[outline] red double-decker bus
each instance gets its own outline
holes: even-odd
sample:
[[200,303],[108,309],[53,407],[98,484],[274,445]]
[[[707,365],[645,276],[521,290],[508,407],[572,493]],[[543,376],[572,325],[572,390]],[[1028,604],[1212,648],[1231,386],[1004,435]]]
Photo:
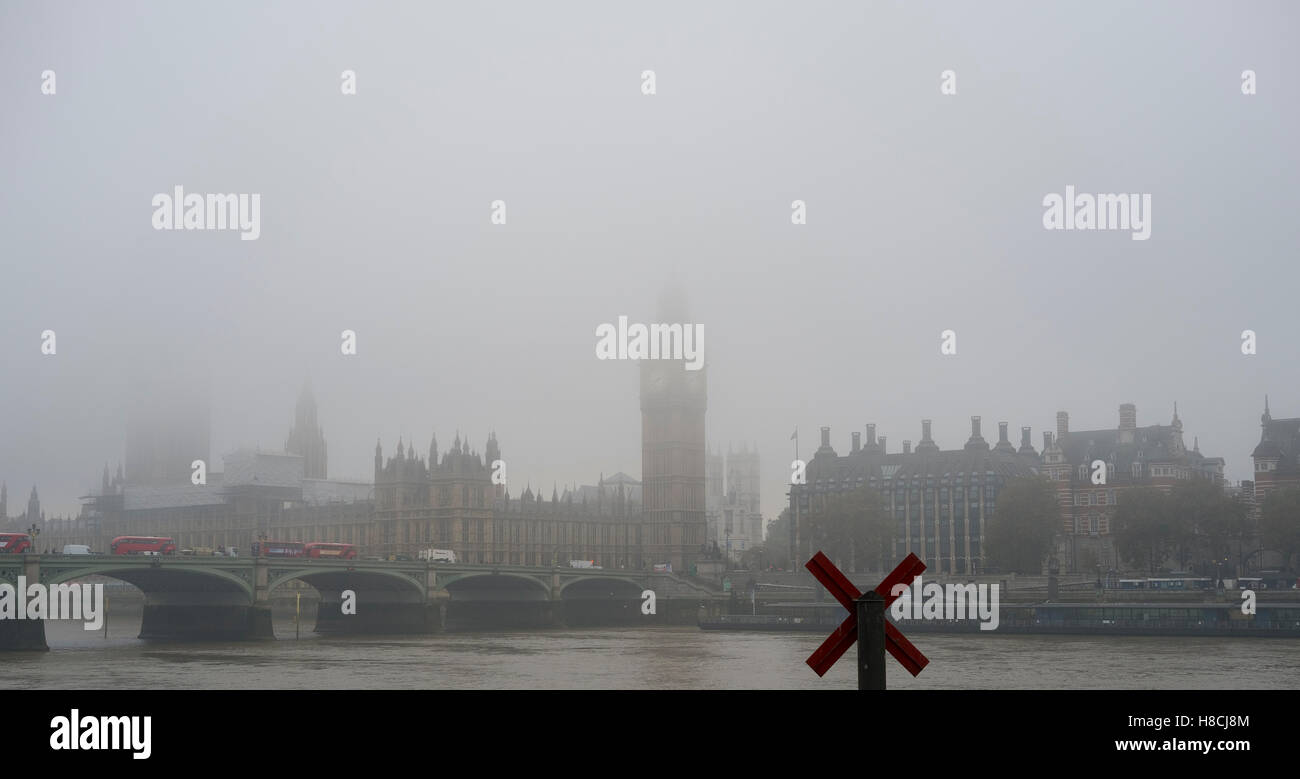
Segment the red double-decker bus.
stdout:
[[325,542],[311,542],[304,545],[306,557],[351,560],[357,558],[357,549],[353,544]]
[[122,536],[113,539],[110,545],[111,554],[120,555],[142,554],[159,555],[167,555],[176,554],[177,546],[172,538],[163,537]]
[[252,553],[254,557],[260,556],[275,557],[301,557],[306,556],[305,546],[302,542],[269,540],[264,542],[255,542],[252,546]]
[[31,536],[25,533],[0,533],[0,554],[9,553],[16,554],[28,552],[32,549],[32,540]]

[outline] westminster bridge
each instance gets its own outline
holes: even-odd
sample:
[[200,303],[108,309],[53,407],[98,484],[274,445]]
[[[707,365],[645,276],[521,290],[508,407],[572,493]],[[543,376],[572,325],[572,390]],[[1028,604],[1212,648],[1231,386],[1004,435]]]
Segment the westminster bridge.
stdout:
[[[672,573],[604,569],[396,561],[253,557],[0,555],[0,584],[17,585],[21,575],[29,587],[37,583],[50,587],[94,576],[110,577],[136,586],[145,596],[140,638],[178,640],[274,639],[270,601],[277,590],[294,581],[305,582],[319,593],[315,632],[387,634],[439,632],[455,625],[571,626],[585,624],[694,624],[701,615],[715,616],[724,608],[726,595]],[[43,620],[0,619],[0,649],[47,649]],[[647,589],[653,593],[653,615],[648,607]]]

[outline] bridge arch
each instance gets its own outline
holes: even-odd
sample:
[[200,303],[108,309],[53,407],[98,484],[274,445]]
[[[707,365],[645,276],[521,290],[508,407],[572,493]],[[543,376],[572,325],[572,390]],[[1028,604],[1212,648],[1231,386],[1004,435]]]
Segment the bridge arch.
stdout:
[[[642,592],[646,589],[654,589],[630,577],[618,576],[582,576],[562,581],[560,587],[560,597],[570,597],[598,590],[609,592],[619,596],[640,598]],[[609,585],[604,587],[600,585]]]
[[440,579],[439,586],[447,595],[446,607],[447,623],[454,628],[545,627],[554,623],[556,602],[552,599],[549,575],[531,575],[526,572],[495,569],[483,569],[448,575],[446,579]]
[[490,571],[472,571],[450,576],[439,581],[439,586],[451,593],[454,598],[458,592],[465,595],[473,589],[506,589],[508,584],[522,585],[525,592],[535,592],[548,596],[550,592],[550,583],[537,576],[509,571],[492,570]]
[[267,592],[272,595],[278,588],[295,579],[303,581],[321,591],[361,587],[367,589],[414,593],[422,597],[426,595],[424,583],[401,571],[359,568],[341,569],[303,568],[293,569],[273,569],[269,578]]
[[72,566],[48,565],[42,567],[42,582],[49,586],[92,575],[97,575],[117,579],[131,584],[147,594],[183,590],[194,590],[243,595],[250,603],[254,596],[252,584],[244,571],[237,572],[206,566],[201,567],[127,564],[111,561],[103,561]]

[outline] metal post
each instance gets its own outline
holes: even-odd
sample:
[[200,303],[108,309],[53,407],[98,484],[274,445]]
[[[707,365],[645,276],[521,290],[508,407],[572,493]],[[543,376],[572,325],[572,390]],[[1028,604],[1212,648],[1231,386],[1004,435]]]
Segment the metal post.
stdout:
[[295,630],[295,640],[299,640],[300,636],[301,602],[301,592],[299,591],[296,598]]
[[[800,571],[798,560],[800,560],[798,531],[799,527],[799,504],[801,500],[801,492],[796,488],[801,485],[792,484],[791,488],[794,495],[794,509],[792,513],[789,535],[791,561],[790,570],[795,573]],[[793,436],[795,443],[795,460],[799,461],[799,453],[797,431],[797,426]]]
[[792,487],[792,491],[795,491],[794,507],[789,534],[791,557],[791,564],[789,570],[797,572],[799,570],[798,563],[799,554],[798,549],[798,532],[800,495],[797,490],[797,485]]
[[108,637],[108,607],[109,599],[107,594],[105,593],[103,607],[103,637],[106,641]]
[[873,590],[865,593],[855,601],[858,633],[858,690],[886,690],[885,655],[885,631],[884,598]]

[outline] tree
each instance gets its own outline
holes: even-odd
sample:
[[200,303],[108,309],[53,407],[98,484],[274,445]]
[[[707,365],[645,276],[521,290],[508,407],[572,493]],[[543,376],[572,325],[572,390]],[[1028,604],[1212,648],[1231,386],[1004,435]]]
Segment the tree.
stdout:
[[787,568],[791,564],[789,536],[791,520],[789,507],[782,510],[779,518],[768,523],[762,549],[761,559],[763,567],[770,566],[781,569]]
[[1041,573],[1043,559],[1049,552],[1060,526],[1060,512],[1056,489],[1050,481],[1040,475],[1010,479],[999,492],[994,516],[985,531],[985,556],[989,563],[1007,571],[1035,574]]
[[1269,492],[1263,505],[1260,517],[1260,534],[1262,543],[1268,548],[1278,551],[1283,556],[1283,567],[1290,570],[1293,557],[1300,551],[1300,488],[1287,488]]
[[1198,479],[1175,485],[1169,497],[1174,519],[1174,543],[1179,549],[1179,563],[1185,567],[1189,556],[1207,573],[1219,574],[1221,564],[1228,560],[1233,542],[1240,542],[1248,532],[1246,505],[1224,493],[1222,488],[1211,481]]
[[815,507],[806,523],[813,543],[844,570],[885,570],[892,540],[891,523],[878,491],[866,487],[828,495]]
[[1179,534],[1174,531],[1175,521],[1172,503],[1168,495],[1156,488],[1139,488],[1120,492],[1119,502],[1112,519],[1116,547],[1120,554],[1131,563],[1155,573],[1157,567],[1174,549]]

